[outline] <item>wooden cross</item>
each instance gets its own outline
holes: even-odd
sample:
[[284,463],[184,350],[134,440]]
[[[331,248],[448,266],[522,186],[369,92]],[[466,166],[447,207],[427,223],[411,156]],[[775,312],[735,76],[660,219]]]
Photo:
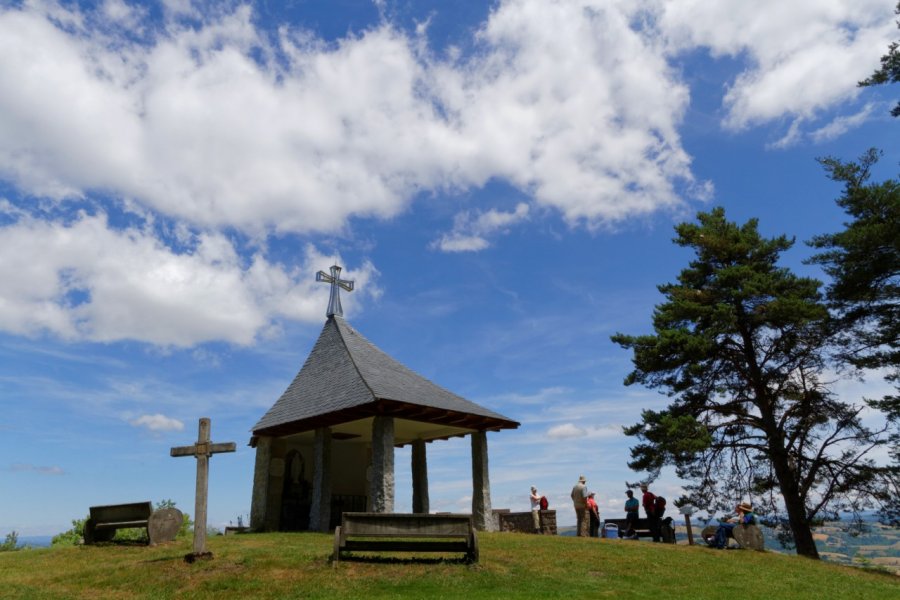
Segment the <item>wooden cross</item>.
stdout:
[[331,284],[330,298],[326,316],[330,317],[335,315],[339,316],[343,316],[339,293],[340,287],[349,292],[354,290],[354,281],[340,279],[341,267],[335,265],[330,268],[331,276],[323,271],[319,271],[316,275],[316,282],[325,282]]
[[210,419],[205,417],[199,419],[199,430],[197,443],[191,446],[175,447],[171,448],[170,453],[171,457],[194,456],[197,460],[193,552],[193,557],[209,556],[205,548],[207,524],[208,476],[208,461],[213,453],[235,452],[236,446],[234,442],[222,443],[211,443],[210,438]]

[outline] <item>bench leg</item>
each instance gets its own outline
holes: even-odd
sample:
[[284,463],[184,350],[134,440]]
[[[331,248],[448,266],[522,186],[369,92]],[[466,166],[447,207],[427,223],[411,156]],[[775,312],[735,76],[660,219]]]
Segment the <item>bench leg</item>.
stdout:
[[469,549],[467,555],[467,560],[472,563],[476,565],[479,561],[479,554],[477,533],[473,530],[470,532],[469,543]]
[[92,545],[95,541],[95,525],[93,519],[89,518],[85,521],[83,529],[83,537],[85,545]]
[[340,558],[341,534],[341,526],[337,526],[335,529],[335,534],[334,538],[333,547],[332,562],[335,563],[339,562]]

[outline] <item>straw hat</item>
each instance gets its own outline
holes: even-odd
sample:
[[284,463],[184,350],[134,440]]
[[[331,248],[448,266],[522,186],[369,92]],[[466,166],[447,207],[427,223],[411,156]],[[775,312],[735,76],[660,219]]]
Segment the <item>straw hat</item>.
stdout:
[[752,512],[752,506],[747,502],[741,502],[737,507],[738,510],[745,512]]
[[578,480],[580,484],[581,483],[585,483],[586,481],[586,479],[584,475],[580,475]]

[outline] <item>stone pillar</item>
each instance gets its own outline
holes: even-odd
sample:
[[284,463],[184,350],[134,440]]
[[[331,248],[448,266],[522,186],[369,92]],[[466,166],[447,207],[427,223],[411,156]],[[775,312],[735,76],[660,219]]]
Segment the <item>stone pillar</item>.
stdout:
[[471,433],[472,453],[472,473],[473,483],[472,512],[475,529],[483,531],[496,531],[496,524],[493,519],[490,494],[487,439],[485,430]]
[[430,513],[427,471],[427,467],[426,444],[424,440],[417,440],[412,443],[411,462],[413,499],[412,500],[412,509],[413,513],[426,514]]
[[373,421],[372,430],[372,452],[371,479],[369,483],[369,511],[379,513],[393,513],[394,507],[394,417],[376,416]]
[[331,428],[317,428],[315,432],[314,445],[314,454],[312,495],[309,522],[309,529],[313,531],[328,532],[330,523],[331,491]]
[[271,454],[272,438],[268,436],[260,436],[257,440],[255,465],[251,503],[250,528],[256,531],[261,531],[265,529],[266,517],[266,510],[268,503],[269,485],[269,477]]

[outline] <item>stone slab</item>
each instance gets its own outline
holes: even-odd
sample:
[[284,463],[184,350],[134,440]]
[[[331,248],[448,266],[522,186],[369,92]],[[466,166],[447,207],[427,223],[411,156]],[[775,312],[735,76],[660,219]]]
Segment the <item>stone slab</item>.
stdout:
[[760,551],[764,550],[764,539],[761,531],[759,527],[755,525],[736,525],[732,532],[734,539],[744,548]]
[[174,541],[183,524],[183,513],[179,510],[175,508],[165,508],[154,511],[151,515],[148,521],[148,534],[151,546],[152,545]]

